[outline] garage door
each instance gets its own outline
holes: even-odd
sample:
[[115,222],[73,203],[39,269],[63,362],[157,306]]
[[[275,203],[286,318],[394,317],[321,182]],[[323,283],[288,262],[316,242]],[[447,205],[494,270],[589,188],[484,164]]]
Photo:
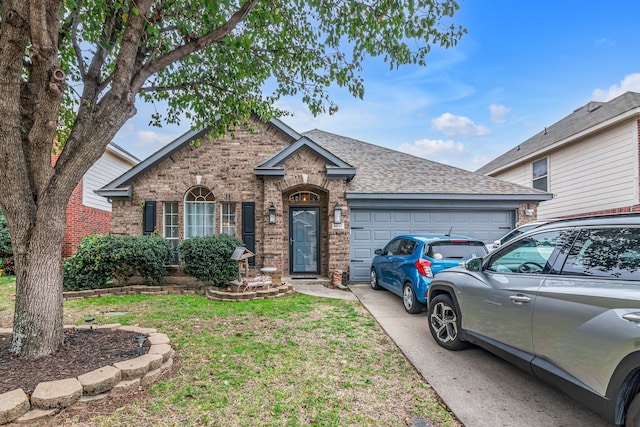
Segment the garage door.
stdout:
[[426,210],[352,209],[350,213],[350,281],[369,281],[370,264],[376,249],[381,249],[391,238],[404,233],[448,233],[473,237],[488,243],[498,239],[512,229],[515,223],[513,210],[498,210],[494,211],[472,210],[450,210],[444,211]]

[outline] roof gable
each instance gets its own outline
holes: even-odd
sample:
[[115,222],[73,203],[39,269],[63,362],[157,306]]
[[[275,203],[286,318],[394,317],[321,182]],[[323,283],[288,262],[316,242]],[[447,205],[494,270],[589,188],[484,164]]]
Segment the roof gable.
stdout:
[[[279,165],[287,158],[304,147],[311,149],[327,161],[327,174],[329,178],[341,178],[352,179],[356,169],[314,142],[303,136],[278,119],[271,119],[268,124],[275,127],[294,142],[255,168],[256,175],[263,176],[280,177],[284,176],[284,169]],[[160,149],[102,188],[96,191],[101,196],[113,198],[130,198],[132,194],[132,184],[137,178],[150,169],[163,161],[177,151],[196,140],[204,137],[210,129],[206,128],[198,131],[190,130]]]
[[582,133],[612,120],[623,119],[632,114],[640,114],[640,93],[627,92],[607,102],[591,102],[577,109],[573,113],[557,122],[478,169],[476,172],[483,174],[495,172],[523,161],[534,155],[543,153],[552,146],[569,142]]
[[335,155],[312,140],[303,136],[262,163],[254,168],[254,171],[257,176],[264,176],[281,178],[285,176],[284,162],[291,156],[304,148],[308,148],[326,161],[327,165],[327,178],[345,178],[350,181],[356,173],[356,169]]

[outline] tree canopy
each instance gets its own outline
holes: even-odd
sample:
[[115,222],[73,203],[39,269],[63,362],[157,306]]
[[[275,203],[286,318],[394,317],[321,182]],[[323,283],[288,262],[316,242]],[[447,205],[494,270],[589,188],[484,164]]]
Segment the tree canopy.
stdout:
[[[451,0],[49,0],[1,0],[0,35],[0,180],[5,188],[0,194],[0,207],[6,215],[14,251],[17,282],[12,351],[28,358],[53,352],[62,341],[62,288],[60,254],[65,226],[65,207],[72,191],[88,168],[97,161],[118,130],[136,113],[136,102],[161,102],[168,107],[150,116],[152,126],[178,122],[184,116],[194,128],[209,126],[215,137],[246,121],[254,113],[265,119],[284,114],[273,105],[281,96],[299,96],[314,114],[336,111],[338,107],[330,100],[328,89],[337,84],[359,98],[364,95],[363,63],[367,57],[382,57],[392,70],[404,64],[426,65],[425,57],[433,46],[448,48],[456,44],[466,30],[449,22],[459,5]],[[51,164],[51,146],[55,139],[56,162]],[[269,93],[263,93],[267,82],[275,88]]]

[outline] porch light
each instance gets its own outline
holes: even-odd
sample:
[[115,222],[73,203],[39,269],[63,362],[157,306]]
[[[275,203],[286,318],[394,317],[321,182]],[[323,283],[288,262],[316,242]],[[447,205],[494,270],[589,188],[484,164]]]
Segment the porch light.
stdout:
[[270,205],[268,209],[269,215],[269,224],[275,224],[276,222],[276,209],[273,203],[274,202],[270,202]]
[[342,209],[341,207],[337,202],[334,208],[334,224],[341,224],[342,222]]

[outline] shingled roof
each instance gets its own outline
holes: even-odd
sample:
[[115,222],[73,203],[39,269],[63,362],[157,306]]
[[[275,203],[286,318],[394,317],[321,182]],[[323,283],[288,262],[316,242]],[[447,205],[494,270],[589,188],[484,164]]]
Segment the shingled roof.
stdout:
[[355,176],[347,185],[347,196],[372,194],[410,198],[445,198],[449,196],[456,198],[466,197],[473,198],[508,198],[512,196],[521,200],[547,200],[551,198],[550,194],[473,172],[436,162],[354,139],[318,130],[313,130],[302,134],[357,169]]
[[591,102],[577,109],[573,113],[540,132],[512,149],[483,166],[476,171],[481,174],[488,174],[496,172],[506,167],[527,159],[537,153],[541,154],[557,145],[569,142],[582,133],[599,125],[604,125],[618,118],[624,118],[630,113],[640,114],[640,93],[627,92],[607,102]]

